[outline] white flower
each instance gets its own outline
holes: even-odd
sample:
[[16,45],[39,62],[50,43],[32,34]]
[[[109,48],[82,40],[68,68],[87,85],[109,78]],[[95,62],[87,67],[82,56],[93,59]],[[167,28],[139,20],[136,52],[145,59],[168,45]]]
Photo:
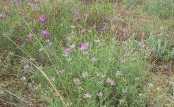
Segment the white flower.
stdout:
[[100,92],[96,94],[98,95],[96,96],[102,97],[104,95],[102,94],[104,93]]
[[115,73],[116,77],[123,75],[121,71],[116,71]]
[[152,83],[148,83],[147,86],[148,88],[152,88],[153,86],[153,84]]
[[83,98],[88,99],[92,98],[91,97],[90,93],[85,93],[87,94],[84,94]]
[[4,94],[4,90],[0,89],[0,95]]
[[73,80],[75,84],[80,85],[81,83],[81,82],[78,78],[74,78]]
[[24,81],[27,79],[25,76],[24,76],[19,80]]
[[82,75],[83,78],[87,77],[88,75],[89,77],[88,72],[83,72]]
[[57,79],[53,76],[52,78],[51,76],[51,80],[54,81]]

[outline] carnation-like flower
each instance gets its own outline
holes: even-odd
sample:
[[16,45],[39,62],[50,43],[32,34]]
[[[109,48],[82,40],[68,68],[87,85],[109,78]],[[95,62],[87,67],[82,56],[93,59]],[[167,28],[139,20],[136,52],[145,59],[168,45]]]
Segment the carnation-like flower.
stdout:
[[46,19],[46,14],[43,14],[40,19],[41,23],[45,23]]
[[80,47],[81,50],[83,51],[87,50],[88,46],[88,44],[86,43],[82,43]]
[[72,52],[71,48],[66,48],[65,50],[65,54],[68,55]]
[[45,30],[43,30],[42,29],[41,34],[44,38],[49,38],[51,34]]

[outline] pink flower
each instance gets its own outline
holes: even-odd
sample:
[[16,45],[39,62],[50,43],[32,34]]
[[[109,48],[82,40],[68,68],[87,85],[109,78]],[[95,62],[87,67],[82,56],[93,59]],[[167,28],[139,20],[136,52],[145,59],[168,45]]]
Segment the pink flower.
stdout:
[[79,15],[77,18],[78,23],[79,22],[81,21],[81,17]]
[[68,55],[72,52],[71,48],[66,48],[65,50],[65,54]]
[[31,40],[33,40],[34,37],[32,33],[29,33],[28,35],[28,39]]
[[50,37],[50,33],[45,30],[43,30],[42,29],[41,34],[44,38],[46,38]]
[[46,19],[46,14],[43,14],[41,18],[40,19],[41,23],[45,23]]
[[86,43],[82,43],[80,47],[81,50],[83,51],[87,50],[88,46],[88,44]]

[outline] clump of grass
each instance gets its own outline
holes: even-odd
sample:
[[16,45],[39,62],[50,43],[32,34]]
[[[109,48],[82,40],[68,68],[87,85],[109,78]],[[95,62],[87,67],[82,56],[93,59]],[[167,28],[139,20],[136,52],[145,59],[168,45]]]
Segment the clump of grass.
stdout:
[[154,1],[150,0],[145,1],[147,2],[143,2],[145,3],[144,7],[146,10],[147,11],[151,14],[152,14],[162,19],[173,19],[174,15],[173,13],[174,9],[174,1],[172,0],[152,0]]

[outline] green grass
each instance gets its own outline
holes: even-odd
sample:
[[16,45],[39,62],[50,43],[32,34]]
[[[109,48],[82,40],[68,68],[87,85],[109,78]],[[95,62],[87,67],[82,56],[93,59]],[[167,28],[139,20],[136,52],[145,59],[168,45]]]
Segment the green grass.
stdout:
[[[2,9],[3,16],[0,20],[0,46],[1,57],[0,76],[9,80],[7,84],[4,79],[1,80],[0,89],[9,90],[5,93],[13,93],[9,99],[9,105],[23,106],[23,103],[29,102],[28,106],[33,106],[38,104],[42,104],[51,107],[110,107],[114,106],[123,107],[132,107],[161,106],[172,105],[173,81],[173,77],[166,77],[162,74],[164,66],[158,66],[157,74],[150,71],[154,71],[157,61],[167,61],[167,67],[174,57],[174,50],[172,36],[172,24],[173,14],[172,10],[173,2],[170,0],[165,1],[161,0],[159,1],[123,0],[119,5],[110,0],[100,1],[95,0],[86,6],[82,1],[63,1],[55,3],[55,1],[45,4],[36,4],[40,10],[33,11],[33,8],[25,2],[22,8],[9,4],[15,9],[11,10]],[[51,35],[48,39],[44,38],[41,33],[42,30],[47,30]],[[40,22],[40,18],[44,13],[46,16],[46,21],[43,23]],[[5,77],[11,73],[11,69],[14,73],[14,78]],[[81,46],[84,42],[88,49],[81,50]],[[168,83],[160,86],[159,81],[162,84],[164,79]],[[16,88],[11,84],[17,79]],[[17,102],[13,101],[13,96],[17,96]],[[31,41],[28,36],[29,34],[34,36]],[[126,29],[130,30],[128,32],[124,31]],[[171,24],[169,25],[164,23],[166,22]],[[118,38],[124,38],[124,41]],[[119,7],[123,10],[118,10]],[[86,13],[90,16],[85,16]],[[144,15],[151,15],[148,17]],[[164,72],[170,72],[168,70]],[[145,17],[148,19],[143,19]]]

